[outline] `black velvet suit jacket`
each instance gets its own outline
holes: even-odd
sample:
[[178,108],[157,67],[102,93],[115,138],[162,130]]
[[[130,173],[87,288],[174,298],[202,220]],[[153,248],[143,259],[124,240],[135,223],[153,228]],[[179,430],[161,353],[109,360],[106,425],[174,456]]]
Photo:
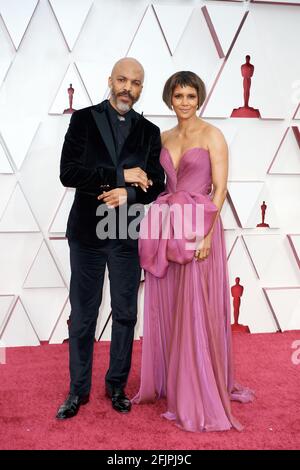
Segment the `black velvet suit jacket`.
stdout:
[[[100,240],[96,234],[96,227],[101,217],[95,215],[99,204],[105,204],[97,200],[97,196],[105,190],[108,191],[117,187],[126,187],[128,191],[128,206],[134,203],[149,204],[164,190],[164,172],[159,162],[161,143],[159,128],[139,114],[134,111],[130,134],[126,140],[118,159],[116,154],[113,136],[107,113],[108,102],[106,100],[100,104],[79,110],[72,114],[69,126],[62,149],[60,168],[60,180],[64,186],[76,188],[75,196],[68,220],[66,236],[71,240],[77,240],[90,245],[97,245],[105,243],[105,240]],[[154,183],[145,193],[140,187],[133,187],[129,183],[125,183],[123,170],[140,166]]]

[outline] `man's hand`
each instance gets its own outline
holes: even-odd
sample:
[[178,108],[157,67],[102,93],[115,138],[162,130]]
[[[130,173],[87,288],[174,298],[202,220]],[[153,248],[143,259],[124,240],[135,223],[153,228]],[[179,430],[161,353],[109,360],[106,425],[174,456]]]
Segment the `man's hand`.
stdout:
[[130,183],[132,183],[139,186],[146,192],[149,185],[147,174],[139,167],[134,167],[136,168],[126,169],[124,171],[124,176],[125,182]]
[[109,191],[105,191],[100,195],[96,198],[99,200],[103,200],[106,205],[110,208],[115,208],[126,203],[127,201],[127,190],[124,188],[117,188]]

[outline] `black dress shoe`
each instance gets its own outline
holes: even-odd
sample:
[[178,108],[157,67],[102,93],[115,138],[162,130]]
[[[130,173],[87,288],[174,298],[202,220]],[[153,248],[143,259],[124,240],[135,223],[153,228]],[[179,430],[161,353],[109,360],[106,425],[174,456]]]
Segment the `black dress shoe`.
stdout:
[[126,395],[123,388],[118,387],[114,387],[110,388],[106,387],[106,396],[110,398],[111,398],[112,406],[115,410],[122,413],[126,413],[130,412],[131,408],[131,403],[129,399]]
[[70,418],[75,416],[78,412],[81,405],[85,405],[89,400],[89,395],[81,396],[76,395],[72,394],[69,394],[67,398],[63,404],[60,407],[56,415],[56,418],[61,420]]

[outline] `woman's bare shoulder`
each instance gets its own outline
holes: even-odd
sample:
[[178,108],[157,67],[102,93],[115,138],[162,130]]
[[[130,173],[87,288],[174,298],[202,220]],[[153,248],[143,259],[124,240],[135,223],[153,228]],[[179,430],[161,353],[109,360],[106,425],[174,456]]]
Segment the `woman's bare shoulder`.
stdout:
[[206,125],[204,130],[207,136],[211,139],[216,140],[214,139],[221,140],[225,140],[223,132],[217,127],[209,123],[205,123],[208,125]]
[[207,144],[207,146],[211,154],[215,154],[215,153],[219,154],[228,151],[228,148],[226,140],[222,131],[217,127],[209,123],[205,123],[207,124],[203,130],[205,136],[205,140]]

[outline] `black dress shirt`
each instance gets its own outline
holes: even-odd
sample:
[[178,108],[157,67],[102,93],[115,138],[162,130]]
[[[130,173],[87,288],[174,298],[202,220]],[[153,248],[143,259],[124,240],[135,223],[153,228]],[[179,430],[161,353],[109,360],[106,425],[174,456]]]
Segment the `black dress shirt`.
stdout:
[[114,138],[117,157],[119,157],[123,146],[125,141],[130,133],[133,113],[130,109],[126,114],[122,115],[118,113],[116,109],[108,102],[108,108],[109,117],[112,128]]
[[[118,113],[116,109],[108,102],[108,107],[107,107],[109,119],[114,139],[116,154],[118,159],[119,159],[123,146],[130,132],[132,123],[132,118],[134,113],[130,110],[126,113],[122,115]],[[119,167],[117,170],[117,187],[125,187],[124,172],[123,168]],[[127,202],[131,203],[135,202],[136,196],[135,187],[128,187],[126,188],[128,195]]]

